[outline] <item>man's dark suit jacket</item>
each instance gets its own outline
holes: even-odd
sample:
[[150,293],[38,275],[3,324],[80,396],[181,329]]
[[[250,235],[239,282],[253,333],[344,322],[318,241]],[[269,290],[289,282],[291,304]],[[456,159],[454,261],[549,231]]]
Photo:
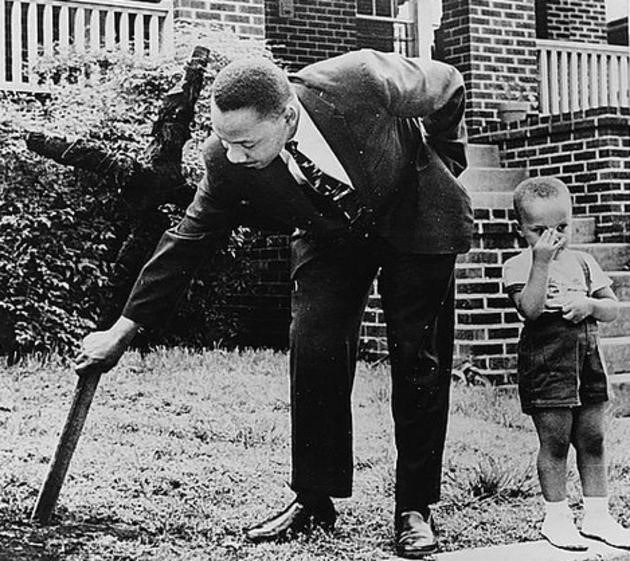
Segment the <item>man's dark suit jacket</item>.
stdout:
[[[344,167],[362,203],[375,212],[376,220],[375,231],[402,252],[440,254],[464,253],[469,249],[472,235],[472,212],[469,197],[456,178],[466,165],[463,113],[465,92],[462,77],[455,68],[439,62],[405,58],[395,54],[361,50],[310,65],[290,77],[299,99]],[[173,310],[198,264],[225,243],[232,228],[240,222],[240,210],[248,208],[308,235],[296,237],[293,244],[293,272],[317,251],[316,243],[343,232],[346,226],[337,215],[323,216],[291,175],[279,156],[266,169],[258,170],[231,164],[218,138],[212,134],[202,148],[207,171],[181,224],[164,234],[153,256],[142,270],[122,314],[146,327],[160,326]]]

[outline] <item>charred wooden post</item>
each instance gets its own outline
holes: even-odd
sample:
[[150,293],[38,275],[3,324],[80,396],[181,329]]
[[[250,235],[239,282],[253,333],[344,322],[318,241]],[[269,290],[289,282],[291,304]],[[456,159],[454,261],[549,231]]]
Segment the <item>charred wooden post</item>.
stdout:
[[[194,108],[202,87],[204,73],[209,57],[208,49],[198,46],[194,50],[181,82],[166,94],[152,131],[153,140],[147,148],[141,162],[124,155],[116,154],[98,145],[81,140],[69,142],[64,139],[40,134],[30,134],[27,139],[28,148],[62,164],[92,171],[112,182],[129,208],[133,221],[130,231],[116,258],[114,272],[109,285],[120,295],[126,295],[138,272],[168,221],[158,207],[168,201],[184,207],[192,198],[193,190],[186,184],[181,171],[182,148],[190,136],[190,124],[194,115]],[[78,380],[72,404],[31,517],[33,521],[44,524],[49,522],[102,373],[96,371],[81,376]],[[104,327],[116,317],[123,301],[119,298],[102,310],[99,326]]]

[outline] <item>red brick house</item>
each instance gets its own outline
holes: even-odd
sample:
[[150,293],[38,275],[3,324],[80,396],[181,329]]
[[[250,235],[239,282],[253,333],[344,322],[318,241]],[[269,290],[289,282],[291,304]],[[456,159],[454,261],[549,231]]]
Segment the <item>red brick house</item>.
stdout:
[[[608,26],[605,0],[0,0],[0,28],[7,31],[8,40],[0,41],[0,88],[29,88],[26,73],[10,53],[33,53],[39,46],[50,50],[54,41],[63,46],[80,40],[86,49],[98,44],[151,54],[172,49],[172,23],[179,19],[211,22],[229,28],[242,37],[264,39],[291,69],[356,48],[366,47],[440,59],[455,65],[464,75],[468,92],[467,122],[471,146],[471,166],[462,179],[472,193],[477,222],[475,248],[458,262],[457,352],[459,356],[487,375],[506,381],[513,372],[515,347],[520,323],[501,289],[501,263],[519,247],[511,216],[511,189],[525,176],[556,174],[566,181],[573,193],[578,244],[595,253],[611,274],[619,298],[630,301],[630,50],[627,45],[627,18]],[[269,236],[254,251],[260,267],[259,293],[235,305],[251,320],[243,344],[285,345],[288,321],[287,249],[285,236]],[[620,320],[604,327],[609,365],[615,373],[630,372],[630,304],[624,303]],[[378,295],[371,297],[363,327],[363,349],[366,355],[384,355],[386,348]],[[501,123],[500,111],[507,100],[525,102],[527,112],[510,123]]]

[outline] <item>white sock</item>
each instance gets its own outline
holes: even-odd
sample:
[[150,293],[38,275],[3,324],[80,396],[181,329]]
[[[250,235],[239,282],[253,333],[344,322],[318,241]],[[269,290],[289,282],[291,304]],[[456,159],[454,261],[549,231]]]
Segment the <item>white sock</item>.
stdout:
[[548,541],[555,546],[560,548],[572,550],[585,550],[587,546],[574,524],[573,517],[568,505],[567,499],[561,501],[551,502],[545,501],[545,518],[542,525],[541,532]]
[[608,504],[608,496],[590,496],[592,497],[585,496],[583,499],[585,518],[595,517],[593,518],[606,517],[609,515]]
[[608,509],[608,497],[584,497],[584,508],[585,514],[581,529],[582,533],[586,536],[596,538],[616,547],[630,548],[630,530],[626,529],[613,518]]

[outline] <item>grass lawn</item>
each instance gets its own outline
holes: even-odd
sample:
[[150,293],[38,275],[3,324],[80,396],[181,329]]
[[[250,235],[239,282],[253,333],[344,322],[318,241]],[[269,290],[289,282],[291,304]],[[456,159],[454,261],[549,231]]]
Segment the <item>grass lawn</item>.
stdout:
[[[375,560],[392,555],[393,469],[395,456],[389,407],[388,368],[360,364],[354,392],[355,446],[355,481],[353,498],[335,501],[340,515],[334,534],[321,533],[285,543],[253,545],[244,542],[241,530],[283,507],[294,496],[286,484],[290,477],[290,440],[287,359],[282,353],[209,351],[204,353],[175,349],[156,351],[142,358],[138,353],[127,353],[118,369],[103,377],[58,503],[52,527],[33,528],[28,520],[74,391],[75,378],[70,369],[56,362],[42,364],[31,360],[0,372],[0,561],[43,560],[274,560],[340,559]],[[528,418],[521,414],[515,396],[499,395],[488,388],[453,387],[451,413],[444,468],[443,496],[435,511],[443,550],[538,539],[537,529],[542,517],[534,464],[537,441]],[[630,419],[611,419],[608,434],[612,508],[622,521],[630,526]],[[573,467],[570,476],[570,501],[579,507],[579,489]]]

